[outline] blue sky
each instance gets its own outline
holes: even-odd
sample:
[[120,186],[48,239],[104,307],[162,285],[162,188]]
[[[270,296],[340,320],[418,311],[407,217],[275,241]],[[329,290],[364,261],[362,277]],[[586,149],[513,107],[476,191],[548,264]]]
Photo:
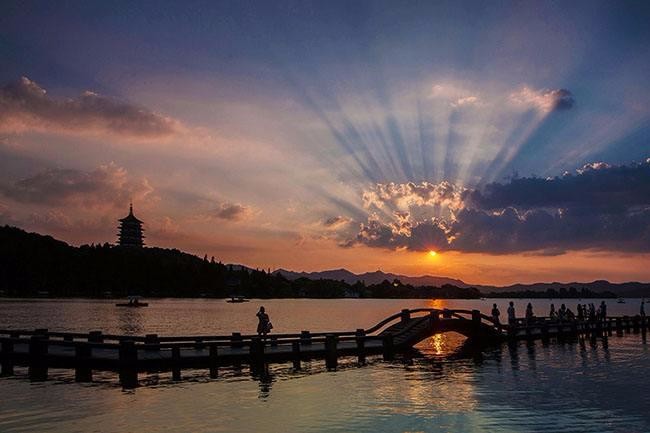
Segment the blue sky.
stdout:
[[[513,177],[556,177],[599,161],[602,178],[613,179],[617,165],[633,168],[650,158],[650,25],[650,5],[646,2],[379,2],[4,2],[0,7],[0,129],[0,214],[4,222],[57,235],[71,242],[114,241],[114,223],[132,199],[148,225],[150,242],[258,266],[309,269],[347,266],[359,271],[382,267],[409,273],[446,273],[483,282],[518,280],[531,272],[542,279],[574,275],[625,279],[614,271],[588,272],[607,251],[623,262],[647,260],[647,251],[629,242],[603,243],[530,241],[504,245],[469,245],[462,237],[465,195],[496,182],[507,186]],[[526,215],[543,210],[550,216],[573,215],[575,203],[532,209],[510,202],[518,215],[513,221],[527,221],[526,233],[536,227]],[[644,200],[628,204],[629,228],[647,230]],[[505,253],[535,255],[518,269],[509,272],[501,262]],[[432,248],[449,251],[447,261],[425,262],[415,255]],[[557,256],[580,255],[580,266],[555,272]],[[601,221],[611,225],[611,214],[599,213]],[[414,242],[423,232],[426,245]],[[483,229],[472,219],[472,231]],[[633,278],[650,278],[639,272]]]

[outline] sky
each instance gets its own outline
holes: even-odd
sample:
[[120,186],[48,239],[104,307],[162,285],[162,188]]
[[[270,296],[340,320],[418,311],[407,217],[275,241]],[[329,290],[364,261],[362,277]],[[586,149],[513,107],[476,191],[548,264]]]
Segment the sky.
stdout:
[[447,276],[478,284],[553,281],[650,281],[650,25],[650,3],[643,1],[449,1],[249,1],[163,2],[5,1],[0,4],[0,223],[48,234],[73,244],[116,242],[117,220],[127,215],[129,202],[145,225],[147,245],[174,248],[222,261],[262,268],[315,271],[333,268]]

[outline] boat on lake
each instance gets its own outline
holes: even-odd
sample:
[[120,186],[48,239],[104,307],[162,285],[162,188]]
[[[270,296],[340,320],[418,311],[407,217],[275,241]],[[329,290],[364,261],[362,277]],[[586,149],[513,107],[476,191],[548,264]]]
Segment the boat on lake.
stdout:
[[622,304],[626,303],[625,302],[624,298],[620,297],[622,298],[618,298],[617,301],[617,303]]
[[232,295],[230,299],[225,302],[232,303],[240,303],[249,302],[249,299],[246,299],[245,296],[239,295]]
[[127,298],[128,302],[124,303],[118,303],[114,305],[117,307],[128,307],[133,308],[148,307],[148,303],[144,302],[141,301],[142,297],[140,296],[130,296],[128,297]]

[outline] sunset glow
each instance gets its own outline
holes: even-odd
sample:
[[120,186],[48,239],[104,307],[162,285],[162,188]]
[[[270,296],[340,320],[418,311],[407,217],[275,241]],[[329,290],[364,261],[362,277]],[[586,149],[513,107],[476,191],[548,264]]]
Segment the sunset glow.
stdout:
[[[210,10],[189,13],[173,2],[158,21],[149,21],[136,4],[125,4],[123,14],[100,15],[97,4],[12,10],[2,20],[5,59],[0,74],[0,223],[55,236],[72,244],[116,242],[116,220],[125,216],[130,200],[144,225],[147,245],[173,248],[255,268],[311,271],[343,267],[356,272],[382,271],[449,276],[473,283],[507,284],[532,280],[650,280],[649,146],[650,133],[648,29],[644,19],[624,21],[615,2],[585,9],[542,2],[474,6],[481,25],[464,20],[465,6],[432,3],[404,9],[361,2],[352,13],[341,5],[272,4],[252,13],[242,5],[217,2]],[[57,43],[24,28],[49,29],[56,22]],[[398,32],[384,31],[391,22],[409,23]],[[79,14],[103,19],[80,25]],[[349,20],[328,21],[330,16],[347,16]],[[150,41],[167,40],[151,49]],[[167,42],[170,27],[176,37]],[[618,30],[619,39],[606,36]]]

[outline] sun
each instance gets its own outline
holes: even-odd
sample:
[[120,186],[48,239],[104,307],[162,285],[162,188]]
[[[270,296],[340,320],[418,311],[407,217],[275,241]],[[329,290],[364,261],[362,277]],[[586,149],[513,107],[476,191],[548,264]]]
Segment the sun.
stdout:
[[433,257],[437,256],[437,252],[433,250],[431,250],[428,252],[429,256]]

